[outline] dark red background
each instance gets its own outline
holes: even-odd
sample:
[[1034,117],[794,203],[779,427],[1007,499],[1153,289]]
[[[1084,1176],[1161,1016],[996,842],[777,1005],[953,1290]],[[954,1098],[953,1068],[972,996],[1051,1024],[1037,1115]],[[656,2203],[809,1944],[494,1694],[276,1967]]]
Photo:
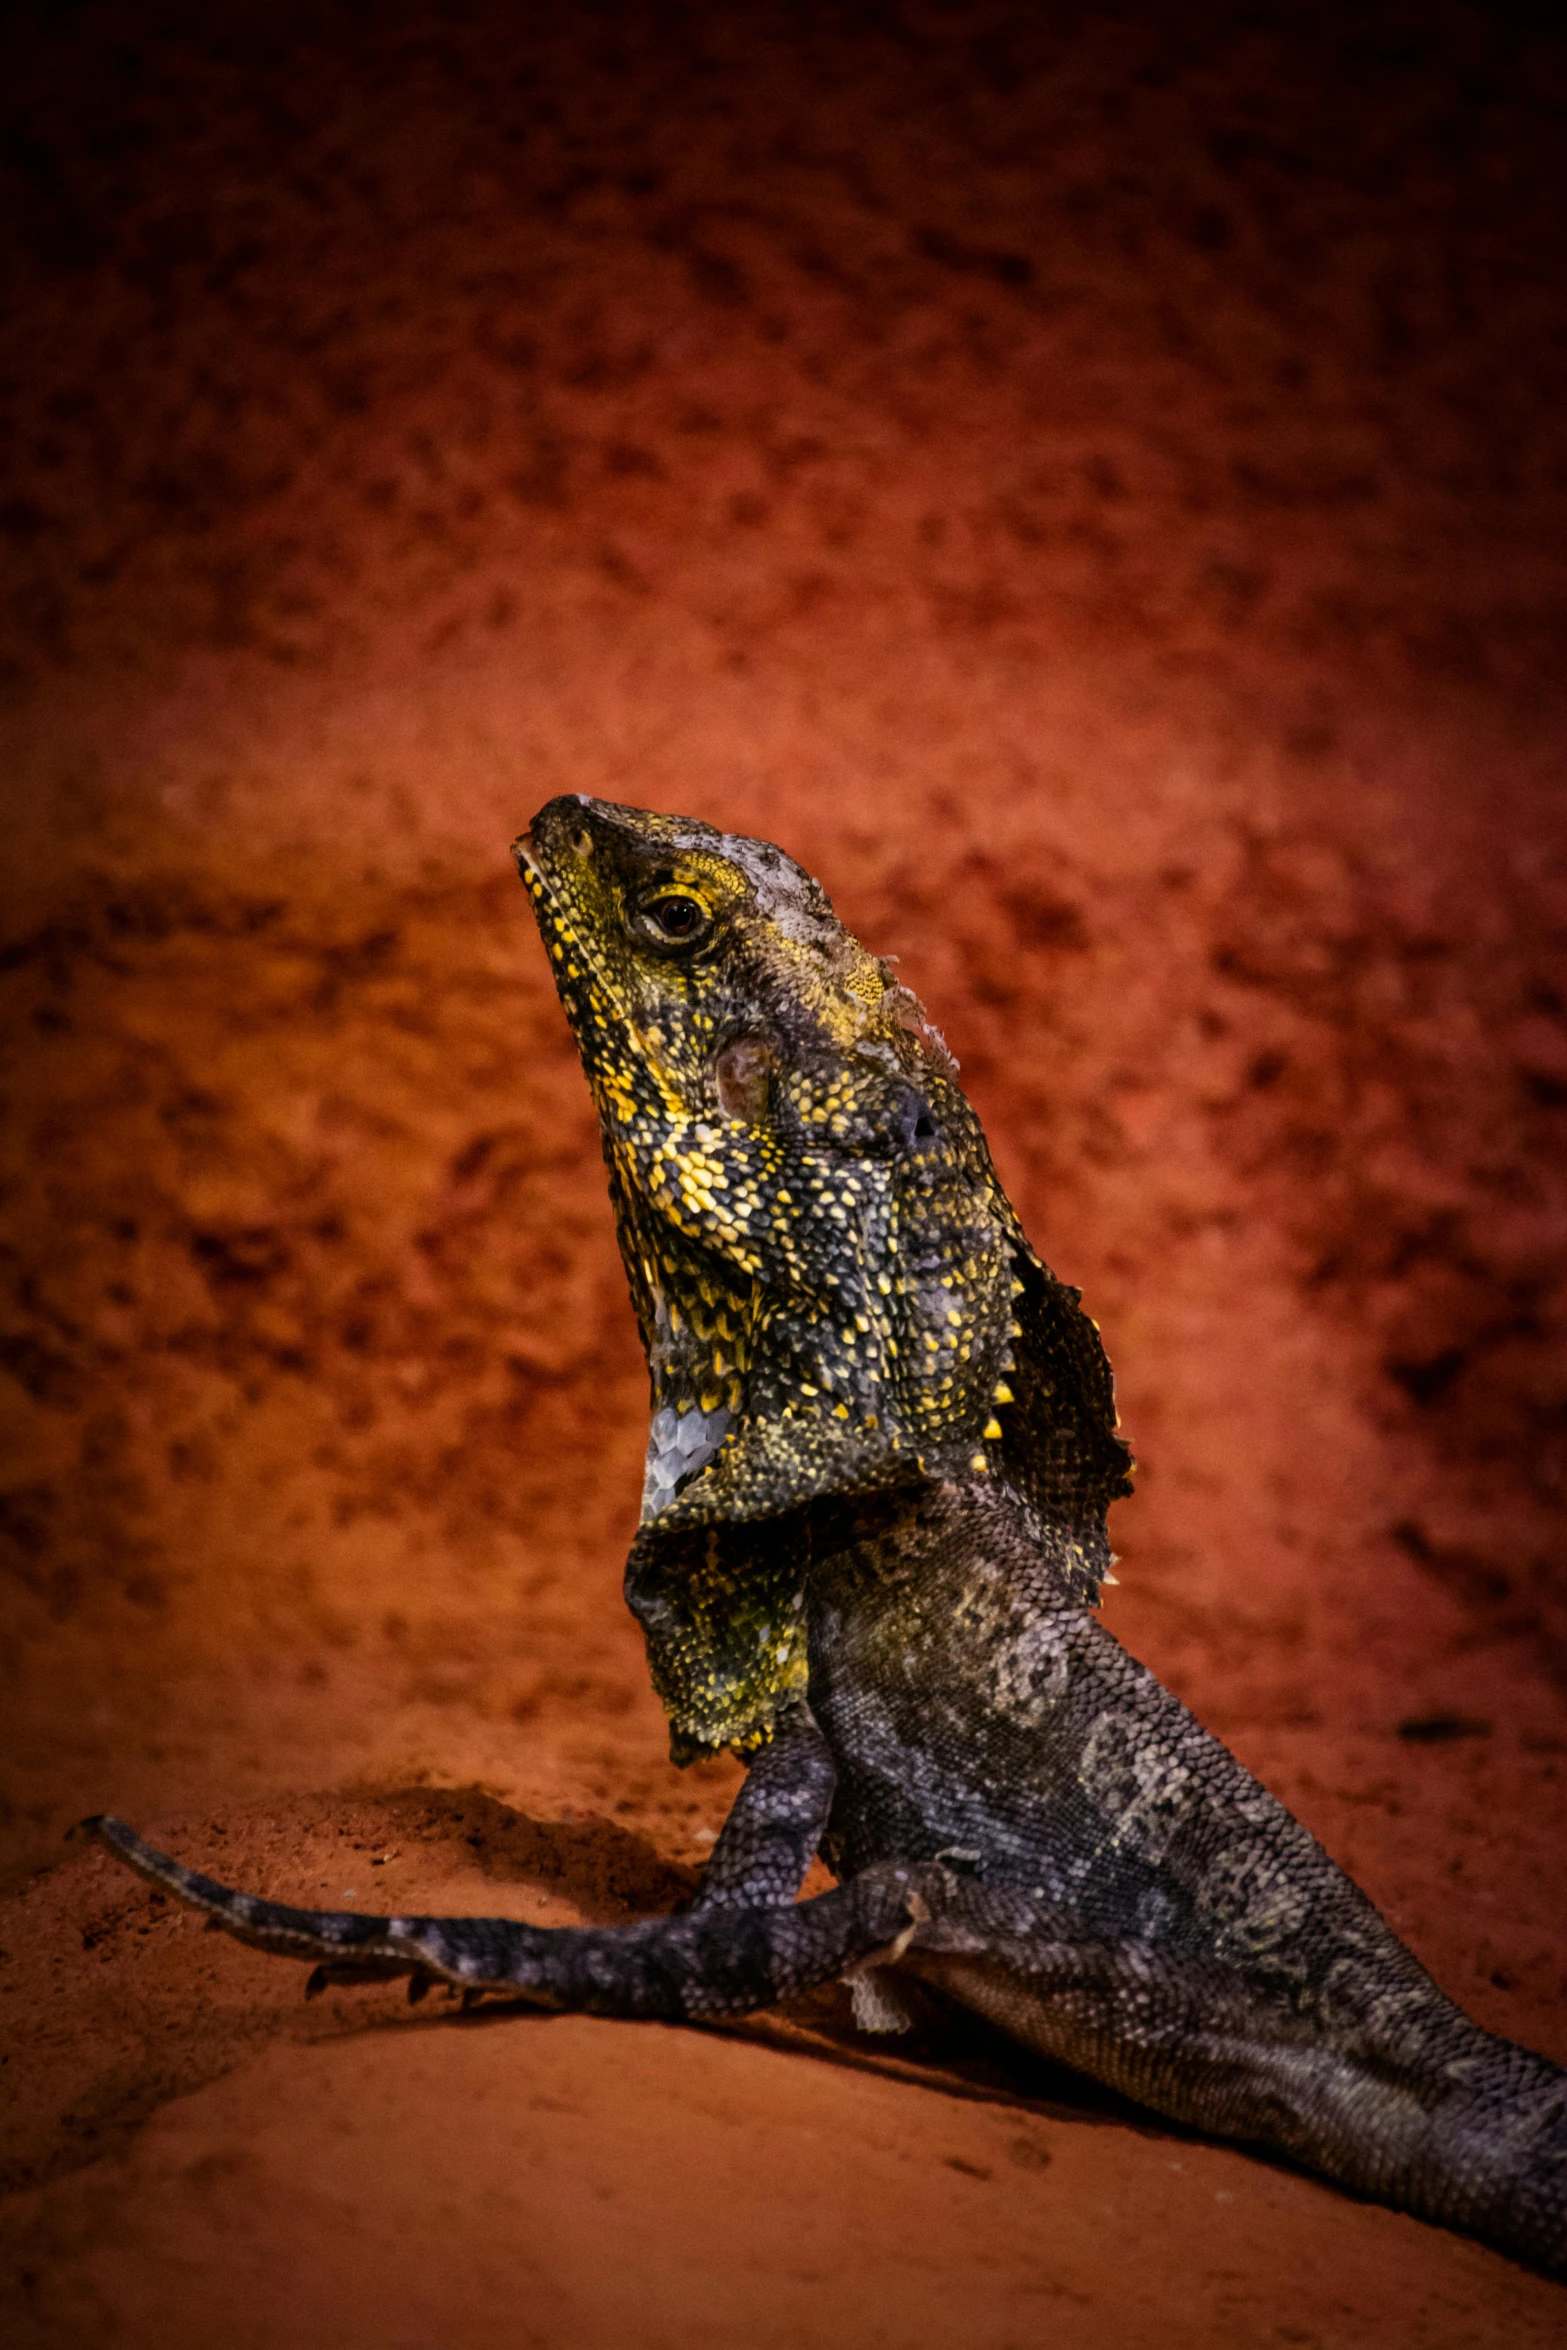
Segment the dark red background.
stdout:
[[[1488,2256],[1244,2160],[1051,2108],[954,2100],[981,2058],[937,2044],[917,2089],[755,2045],[597,2027],[399,2027],[380,1993],[317,2007],[57,1841],[72,1816],[106,1804],[281,1892],[388,1899],[606,1916],[670,1900],[728,1799],[730,1768],[673,1774],[617,1578],[637,1492],[644,1390],[583,1089],[504,845],[542,799],[566,788],[682,810],[783,841],[945,1026],[1034,1240],[1102,1320],[1142,1471],[1109,1620],[1297,1808],[1481,2018],[1560,2054],[1565,1174],[1563,40],[1480,8],[55,8],[12,36],[4,159],[8,314],[0,411],[5,869],[5,1816],[18,2308],[39,2339],[183,2340],[161,2286],[177,2270],[193,2340],[300,2341],[357,2342],[953,2342],[1545,2341],[1555,2299]],[[325,2158],[327,2113],[375,2117],[350,2177]]]

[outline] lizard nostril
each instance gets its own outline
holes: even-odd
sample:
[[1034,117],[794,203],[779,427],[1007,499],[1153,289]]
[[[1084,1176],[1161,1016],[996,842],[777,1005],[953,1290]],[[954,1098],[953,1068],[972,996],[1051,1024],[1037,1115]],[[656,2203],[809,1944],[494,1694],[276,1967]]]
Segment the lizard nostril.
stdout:
[[574,854],[580,859],[585,859],[592,854],[594,844],[591,833],[584,827],[575,828],[570,837],[570,844]]

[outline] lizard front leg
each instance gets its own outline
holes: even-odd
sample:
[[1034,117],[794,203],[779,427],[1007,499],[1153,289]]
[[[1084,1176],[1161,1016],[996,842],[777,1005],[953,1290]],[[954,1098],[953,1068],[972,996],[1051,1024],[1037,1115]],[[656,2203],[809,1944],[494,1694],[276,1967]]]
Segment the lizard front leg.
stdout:
[[753,1909],[792,1902],[815,1856],[828,1819],[838,1776],[827,1742],[807,1705],[799,1704],[782,1716],[770,1741],[750,1761],[747,1778],[728,1815],[706,1869],[692,1912]]
[[[750,1763],[748,1777],[725,1822],[691,1911],[754,1909],[792,1901],[806,1875],[826,1829],[838,1778],[830,1749],[808,1706],[801,1704],[782,1717],[772,1740]],[[843,1970],[857,2025],[874,2034],[906,2031],[911,2020],[883,1968],[904,1938],[890,1948],[880,1947]]]
[[414,1996],[434,1978],[472,1993],[508,1993],[558,2009],[625,2017],[679,2018],[744,2014],[815,1987],[880,1954],[905,1947],[914,1925],[942,1895],[940,1868],[883,1864],[807,1903],[733,1909],[716,1900],[704,1909],[612,1928],[535,1928],[502,1918],[376,1917],[295,1909],[235,1890],[187,1869],[144,1843],[122,1820],[99,1815],[81,1828],[147,1879],[207,1915],[211,1924],[256,1948],[311,1963],[318,1983],[411,1976]]
[[[711,1859],[693,1912],[717,1907],[740,1909],[793,1900],[826,1831],[837,1782],[837,1769],[825,1737],[807,1705],[800,1704],[783,1716],[771,1742],[751,1761],[748,1778],[728,1816]],[[902,1938],[855,1960],[843,1971],[857,2026],[872,2034],[902,2033],[912,2021],[893,1983],[889,1961],[901,1954]],[[942,1878],[940,1899],[947,1900],[948,1888]]]

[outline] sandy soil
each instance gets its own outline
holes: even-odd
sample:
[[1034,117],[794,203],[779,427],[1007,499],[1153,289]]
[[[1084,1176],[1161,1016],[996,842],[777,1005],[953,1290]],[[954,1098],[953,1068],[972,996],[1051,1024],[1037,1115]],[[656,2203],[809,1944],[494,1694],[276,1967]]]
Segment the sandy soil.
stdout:
[[674,1772],[617,1578],[635,1507],[645,1394],[583,1091],[504,844],[560,788],[682,809],[784,840],[943,1021],[1030,1231],[1103,1322],[1142,1467],[1108,1620],[1309,1822],[1479,2019],[1567,2059],[1559,1896],[1567,1674],[1563,862],[1562,44],[1478,10],[1050,12],[998,9],[383,8],[63,9],[16,48],[4,165],[9,327],[0,402],[5,908],[3,2064],[7,2339],[19,2344],[576,2345],[1527,2345],[1561,2339],[1561,2292],[1470,2245],[1148,2121],[936,2014],[891,2057],[856,2039],[837,1997],[725,2034],[407,2011],[390,1992],[328,1994],[213,1938],[62,1833],[81,1811],[112,1806],[199,1865],[293,1899],[611,1919],[687,1891],[738,1778],[728,1763]]

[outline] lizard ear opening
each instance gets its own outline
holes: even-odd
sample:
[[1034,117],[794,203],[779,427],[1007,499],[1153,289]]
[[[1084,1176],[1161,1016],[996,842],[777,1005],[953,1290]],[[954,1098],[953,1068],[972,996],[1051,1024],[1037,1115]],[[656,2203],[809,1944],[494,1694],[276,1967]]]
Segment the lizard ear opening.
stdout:
[[715,1057],[712,1067],[718,1105],[725,1117],[753,1127],[764,1125],[768,1115],[774,1054],[766,1039],[745,1035],[728,1042]]

